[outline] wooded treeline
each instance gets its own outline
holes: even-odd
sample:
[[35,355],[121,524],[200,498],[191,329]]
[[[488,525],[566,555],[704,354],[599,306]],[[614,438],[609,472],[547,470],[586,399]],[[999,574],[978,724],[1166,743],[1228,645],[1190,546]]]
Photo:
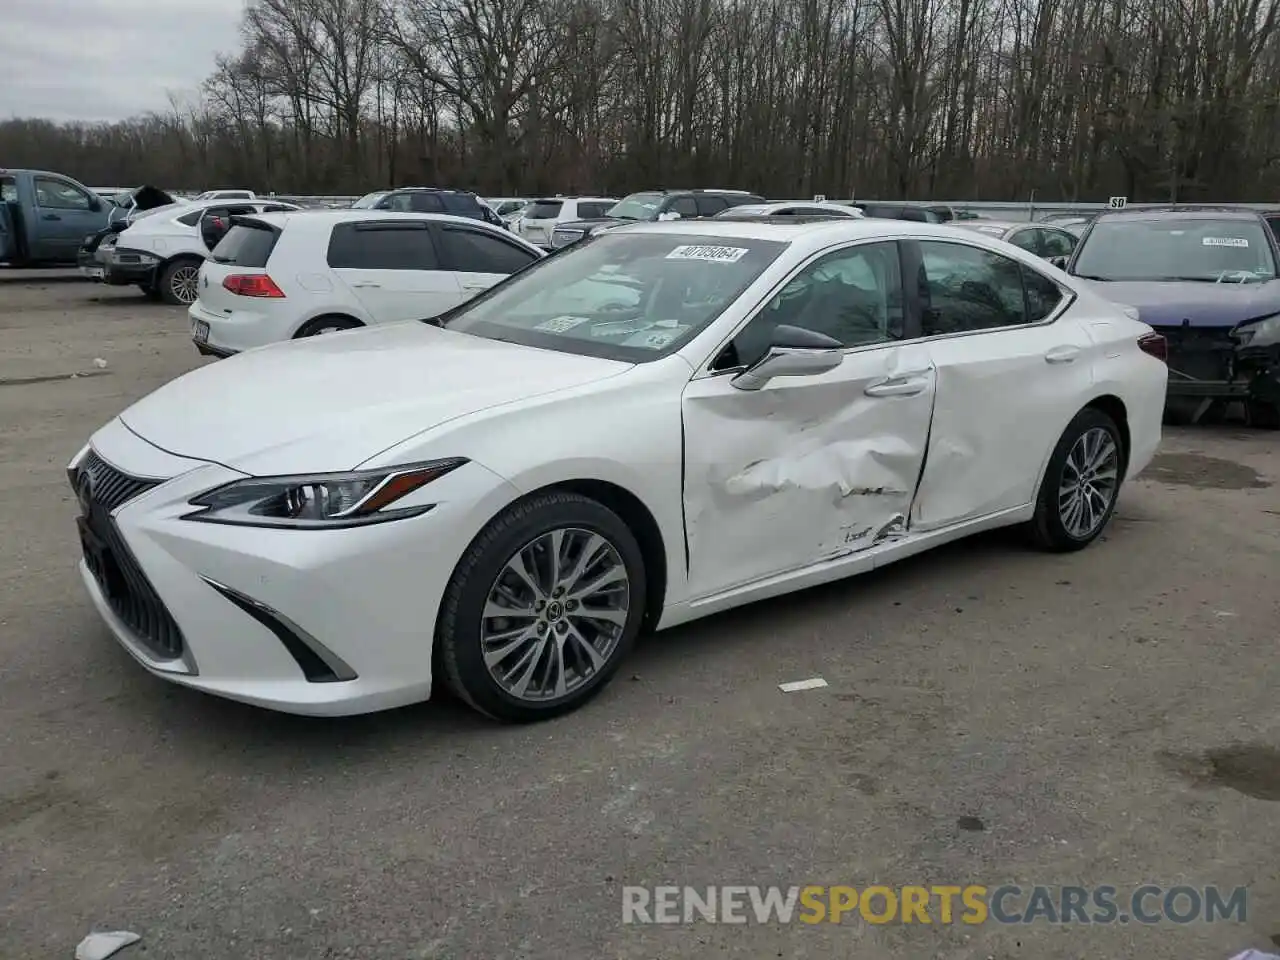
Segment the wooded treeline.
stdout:
[[0,163],[56,169],[92,184],[154,183],[171,188],[238,186],[283,193],[361,193],[389,185],[432,184],[471,188],[487,195],[625,191],[658,185],[750,188],[774,197],[833,196],[985,199],[1097,200],[1120,193],[1134,200],[1272,200],[1280,188],[1280,48],[1276,0],[253,0],[245,16],[242,49],[221,59],[198,103],[114,125],[90,125],[18,120],[0,124]]

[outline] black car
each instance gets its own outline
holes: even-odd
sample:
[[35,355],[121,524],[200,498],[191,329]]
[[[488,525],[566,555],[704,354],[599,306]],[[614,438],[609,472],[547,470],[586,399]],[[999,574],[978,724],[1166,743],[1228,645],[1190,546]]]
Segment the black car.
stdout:
[[1068,273],[1090,282],[1101,296],[1127,307],[1166,339],[1170,376],[1168,398],[1171,409],[1196,421],[1224,402],[1242,401],[1252,424],[1273,429],[1280,428],[1280,249],[1265,216],[1254,210],[1181,206],[1168,208],[1146,208],[1102,213],[1090,224],[1065,268]]
[[372,209],[410,212],[447,214],[481,220],[502,227],[506,226],[499,216],[475,194],[467,191],[429,187],[407,187],[388,191],[371,204]]
[[761,196],[744,191],[709,189],[677,190],[662,189],[637,192],[625,197],[606,211],[604,217],[565,222],[556,226],[552,238],[552,249],[558,249],[570,245],[600,230],[630,222],[636,222],[709,217],[733,206],[762,203],[766,200]]

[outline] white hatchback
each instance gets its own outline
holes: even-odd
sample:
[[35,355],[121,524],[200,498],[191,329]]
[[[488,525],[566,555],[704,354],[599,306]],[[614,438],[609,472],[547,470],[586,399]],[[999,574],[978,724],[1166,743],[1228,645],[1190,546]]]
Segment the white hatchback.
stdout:
[[238,218],[200,270],[197,300],[189,309],[193,340],[201,353],[223,357],[269,343],[382,323],[436,317],[543,257],[543,251],[508,232],[474,219],[443,215],[348,209]]

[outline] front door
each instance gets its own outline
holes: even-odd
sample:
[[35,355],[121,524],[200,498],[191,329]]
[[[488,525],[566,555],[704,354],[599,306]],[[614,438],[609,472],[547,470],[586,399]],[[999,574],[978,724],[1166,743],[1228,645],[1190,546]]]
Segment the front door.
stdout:
[[[933,408],[935,378],[927,347],[907,337],[898,243],[855,244],[822,256],[801,268],[779,293],[739,331],[706,373],[691,380],[681,400],[686,439],[684,500],[692,598],[701,598],[750,582],[862,550],[903,532],[923,462]],[[824,374],[774,379],[755,392],[733,387],[734,375],[764,354],[778,325],[795,326],[832,336],[847,347],[842,365]]]
[[442,267],[455,273],[464,298],[471,298],[526,267],[539,258],[535,253],[488,230],[441,223],[435,227]]
[[88,234],[95,233],[105,224],[105,218],[101,211],[102,201],[75,185],[59,178],[37,175],[34,179],[36,228],[29,235],[38,248],[31,251],[35,258],[73,261],[77,258],[80,246]]

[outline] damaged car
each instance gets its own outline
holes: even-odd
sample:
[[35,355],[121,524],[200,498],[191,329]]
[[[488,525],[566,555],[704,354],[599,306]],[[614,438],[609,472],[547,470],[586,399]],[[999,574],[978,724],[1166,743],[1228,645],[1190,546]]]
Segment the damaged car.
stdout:
[[1250,424],[1267,429],[1280,429],[1280,281],[1277,277],[1278,251],[1274,235],[1260,213],[1242,209],[1176,207],[1101,214],[1089,227],[1066,267],[1069,273],[1093,284],[1097,292],[1129,308],[1167,340],[1170,414],[1194,422],[1232,402],[1242,403]]
[[1159,443],[1167,379],[1160,336],[1091,289],[1026,252],[980,234],[910,222],[863,219],[772,221],[687,220],[617,226],[549,256],[431,321],[411,321],[269,345],[187,373],[131,406],[96,432],[67,468],[79,504],[80,570],[89,596],[116,639],[151,673],[197,690],[291,713],[334,715],[368,712],[426,699],[442,683],[484,714],[506,721],[536,721],[582,706],[614,676],[642,629],[662,629],[759,599],[858,574],[983,530],[1018,524],[1045,550],[1084,549],[1106,528],[1124,483],[1149,463]]
[[112,199],[113,207],[103,228],[85,236],[79,248],[77,260],[80,272],[88,278],[101,281],[105,277],[107,256],[119,233],[128,227],[146,212],[180,203],[173,196],[153,186],[146,185],[115,195]]

